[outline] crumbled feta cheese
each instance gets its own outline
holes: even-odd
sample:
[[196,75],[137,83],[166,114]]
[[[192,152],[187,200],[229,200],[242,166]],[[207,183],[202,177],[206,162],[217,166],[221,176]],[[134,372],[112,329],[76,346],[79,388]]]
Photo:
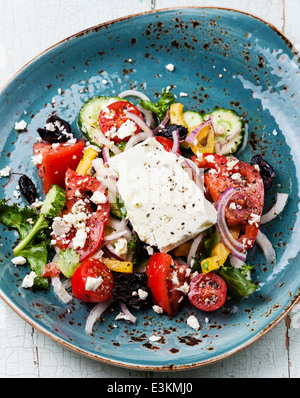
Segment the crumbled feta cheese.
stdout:
[[259,214],[251,213],[250,216],[250,220],[248,220],[248,223],[251,225],[255,223],[259,223],[261,219],[261,218]]
[[159,306],[157,305],[153,305],[152,308],[157,314],[161,314],[163,313],[163,309]]
[[148,292],[147,292],[142,289],[138,289],[138,295],[141,300],[145,300],[148,296]]
[[154,250],[151,246],[147,246],[146,249],[148,253],[149,256],[153,255],[154,251]]
[[115,251],[117,255],[121,255],[126,254],[128,249],[127,246],[127,240],[124,238],[119,238],[115,244]]
[[108,81],[105,79],[103,79],[102,82],[104,85],[108,84]]
[[23,120],[19,121],[21,122],[16,122],[14,128],[16,129],[14,130],[22,131],[20,130],[25,130],[27,126],[27,123]]
[[88,276],[86,281],[85,288],[88,291],[95,291],[103,282],[103,278],[100,276],[96,278],[95,278]]
[[107,199],[105,194],[101,192],[97,191],[95,191],[91,197],[90,199],[93,203],[98,204],[103,204],[107,202]]
[[43,201],[41,201],[37,199],[36,198],[35,202],[33,202],[30,206],[33,208],[37,209],[41,207],[42,207],[43,203]]
[[233,158],[228,158],[227,163],[227,168],[228,170],[232,170],[239,162],[239,160],[235,158],[231,157]]
[[235,203],[233,202],[231,202],[229,206],[229,208],[235,210],[237,208]]
[[187,294],[189,291],[189,286],[187,282],[183,282],[185,283],[183,285],[176,288],[174,289],[182,292],[185,294]]
[[171,64],[167,64],[166,67],[166,69],[171,72],[173,72],[175,68],[173,64],[169,63]]
[[241,182],[242,181],[242,177],[240,173],[236,173],[232,174],[231,178],[235,181]]
[[160,340],[161,340],[161,336],[160,336],[153,335],[149,337],[149,341],[156,342]]
[[39,155],[35,155],[31,157],[32,161],[33,164],[37,166],[37,165],[42,164],[43,156],[42,154],[37,154]]
[[0,169],[0,177],[9,177],[11,172],[11,168],[9,166],[5,166],[1,171]]
[[187,318],[187,325],[192,328],[196,330],[199,330],[200,329],[200,325],[198,319],[193,315],[192,315]]
[[186,97],[189,95],[187,93],[181,92],[180,93],[180,97]]
[[34,285],[34,281],[35,277],[37,277],[36,273],[33,271],[31,271],[29,275],[28,273],[23,280],[22,285],[23,288],[29,288],[33,286]]
[[76,231],[76,234],[72,241],[73,243],[73,249],[83,249],[84,246],[87,238],[87,232],[84,230],[80,229]]
[[53,234],[57,236],[59,236],[67,234],[70,230],[70,225],[67,225],[69,224],[65,222],[65,220],[60,217],[55,217],[53,220],[52,226]]
[[[110,130],[110,134],[112,138],[117,137],[121,140],[127,137],[132,136],[134,135],[137,129],[136,123],[133,121],[128,119],[126,122],[121,125],[119,129],[114,128]],[[114,130],[114,131],[111,130],[115,129]]]
[[14,258],[11,261],[13,264],[17,266],[18,265],[24,265],[26,262],[27,261],[26,258],[25,258],[21,256],[18,256]]

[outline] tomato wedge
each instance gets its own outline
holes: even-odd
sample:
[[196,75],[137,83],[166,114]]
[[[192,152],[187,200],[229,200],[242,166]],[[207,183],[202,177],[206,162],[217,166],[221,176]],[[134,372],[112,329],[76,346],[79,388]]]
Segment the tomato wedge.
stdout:
[[135,130],[133,134],[126,134],[126,130],[120,134],[117,133],[121,126],[129,120],[131,120],[126,116],[126,112],[132,113],[143,119],[142,113],[133,105],[126,101],[117,101],[107,106],[107,110],[100,111],[98,119],[99,126],[102,132],[112,141],[119,143],[123,141],[128,141],[132,135],[137,134],[141,131],[140,126],[134,122],[135,126]]
[[188,267],[176,261],[174,261],[170,255],[166,253],[155,253],[150,257],[146,272],[148,277],[148,285],[150,288],[154,300],[168,315],[172,316],[177,312],[180,298],[185,294],[180,290],[185,283],[189,281],[189,273],[186,272]]
[[201,310],[206,311],[214,311],[218,309],[224,305],[226,299],[227,291],[227,287],[225,281],[219,276],[215,274],[211,273],[205,274],[206,275],[200,273],[193,277],[190,283],[190,287],[188,297],[191,303],[196,307]]
[[[160,136],[156,136],[155,138],[162,146],[163,144],[164,149],[169,152],[172,152],[173,146],[173,140],[169,139],[170,138]],[[181,154],[180,150],[176,153]]]
[[[80,205],[80,212],[87,214],[86,224],[87,238],[84,247],[75,250],[80,254],[80,261],[82,262],[94,253],[99,248],[104,236],[104,229],[109,216],[110,208],[107,193],[103,185],[96,179],[92,177],[80,175],[70,169],[68,169],[65,176],[66,194],[66,211],[65,209],[61,215],[71,213],[75,204]],[[54,235],[53,238],[60,249],[64,249],[73,247],[73,243],[72,241],[76,233],[76,229],[73,227],[63,238]],[[96,204],[96,210],[93,210],[93,206],[89,197],[96,192],[103,193],[107,199],[105,203]]]
[[65,174],[68,168],[75,170],[83,154],[83,150],[86,142],[82,139],[78,139],[75,144],[69,144],[67,145],[62,143],[54,146],[54,148],[51,143],[45,142],[38,142],[33,145],[34,156],[42,155],[42,163],[37,164],[38,172],[43,182],[43,189],[45,194],[48,192],[52,184],[57,185],[63,188],[65,187]]
[[[110,270],[98,259],[92,259],[92,258],[84,261],[75,271],[72,277],[71,282],[73,295],[79,300],[84,302],[97,303],[107,300],[112,297],[111,292],[114,286],[113,276]],[[92,278],[92,284],[86,283],[89,282],[87,278]]]
[[199,167],[211,169],[205,173],[204,182],[214,202],[217,202],[224,191],[229,187],[239,188],[226,208],[225,217],[229,226],[240,226],[244,233],[238,240],[241,242],[246,250],[253,246],[255,240],[259,229],[264,202],[264,184],[259,172],[256,168],[242,161],[232,158],[222,156],[215,154],[207,153],[198,159],[195,155],[192,159]]

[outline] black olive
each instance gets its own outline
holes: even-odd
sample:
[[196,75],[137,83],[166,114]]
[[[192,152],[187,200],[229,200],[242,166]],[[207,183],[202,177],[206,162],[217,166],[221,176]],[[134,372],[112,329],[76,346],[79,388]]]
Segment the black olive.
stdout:
[[[148,305],[151,301],[151,291],[147,284],[147,277],[146,273],[132,273],[128,274],[118,273],[117,274],[114,279],[114,287],[112,291],[112,295],[114,299],[124,303],[128,305],[139,306],[143,306]],[[140,298],[138,294],[138,289],[140,289],[148,293],[148,296],[144,299]]]
[[258,165],[260,174],[263,180],[265,189],[267,189],[271,188],[273,181],[273,180],[276,176],[276,174],[274,170],[270,164],[264,159],[263,159],[261,155],[255,155],[251,160],[250,164],[253,165]]
[[19,178],[19,182],[20,190],[22,194],[30,204],[34,203],[37,198],[37,190],[34,184],[31,179],[27,176],[25,175],[23,175]]
[[188,129],[184,126],[175,124],[168,124],[158,131],[157,135],[165,137],[171,139],[173,139],[173,132],[177,130],[179,134],[180,140],[181,141],[183,141],[186,137],[188,133]]
[[55,115],[51,115],[47,120],[44,128],[38,128],[37,130],[41,138],[45,141],[52,143],[61,143],[65,142],[69,140],[71,136],[71,127],[69,123],[59,117]]

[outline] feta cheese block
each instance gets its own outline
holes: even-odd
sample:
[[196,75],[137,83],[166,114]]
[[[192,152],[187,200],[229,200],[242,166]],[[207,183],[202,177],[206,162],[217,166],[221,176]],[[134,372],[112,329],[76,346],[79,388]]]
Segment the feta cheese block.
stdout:
[[109,159],[108,164],[118,175],[117,188],[127,210],[127,217],[141,240],[151,246],[155,246],[162,252],[167,252],[199,234],[216,223],[217,213],[213,205],[204,196],[203,192],[195,183],[184,169],[184,159],[172,152],[168,152],[153,136],[143,142]]

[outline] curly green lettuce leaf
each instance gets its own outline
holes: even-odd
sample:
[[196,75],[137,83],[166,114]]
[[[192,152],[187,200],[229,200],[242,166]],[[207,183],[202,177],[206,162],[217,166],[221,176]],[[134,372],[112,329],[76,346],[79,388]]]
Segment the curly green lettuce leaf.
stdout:
[[[42,277],[42,273],[44,266],[48,261],[48,245],[50,240],[47,236],[44,231],[48,227],[48,223],[45,220],[41,225],[34,238],[26,247],[19,251],[18,256],[25,257],[31,268],[37,275],[34,282],[35,287],[40,287],[47,288],[49,284],[47,279]],[[23,239],[30,234],[38,217],[34,209],[25,206],[22,208],[15,204],[9,206],[4,199],[0,201],[0,222],[9,228],[16,229],[18,232],[21,239]]]
[[147,100],[142,100],[139,102],[141,106],[145,109],[149,110],[155,114],[156,114],[159,120],[162,121],[170,107],[171,104],[175,102],[175,98],[173,94],[165,89],[164,89],[162,94],[157,103],[151,102]]

